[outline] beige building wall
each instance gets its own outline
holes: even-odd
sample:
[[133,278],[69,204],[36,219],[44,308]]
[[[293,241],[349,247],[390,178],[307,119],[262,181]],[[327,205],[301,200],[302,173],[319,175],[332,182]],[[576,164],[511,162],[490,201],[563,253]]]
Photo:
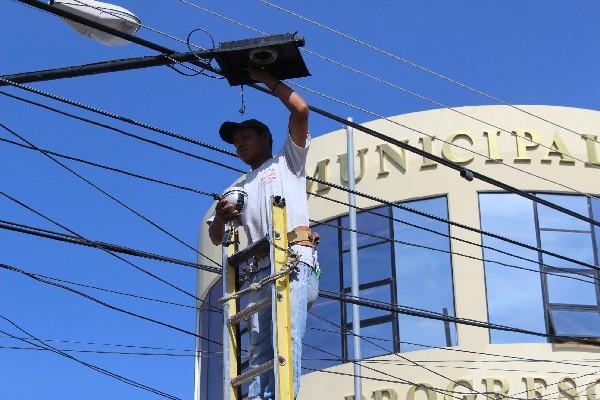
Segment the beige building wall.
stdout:
[[[560,128],[507,106],[459,107],[455,110],[473,118],[445,109],[412,113],[366,123],[368,127],[438,155],[525,191],[600,193],[600,144],[578,134],[600,136],[600,112],[575,108],[544,106],[519,106],[530,112],[576,132]],[[452,221],[479,228],[478,192],[497,191],[495,187],[477,180],[467,181],[455,171],[357,131],[355,135],[357,190],[390,201],[401,201],[441,195],[448,196],[449,216]],[[507,363],[489,361],[497,358],[438,350],[426,350],[375,358],[404,362],[400,356],[418,360],[447,360],[473,358],[477,370],[454,369],[451,362],[431,369],[455,379],[466,379],[479,392],[506,389],[509,385],[511,394],[524,390],[525,386],[551,384],[578,371],[592,375],[576,380],[578,384],[589,383],[593,376],[592,364],[563,366],[546,363],[517,363],[518,372],[495,371],[506,367]],[[454,254],[452,258],[456,316],[487,322],[487,312],[484,267],[482,262]],[[594,348],[559,349],[550,345],[490,345],[488,330],[458,324],[458,349],[535,358],[564,360],[596,357]],[[344,184],[345,131],[341,129],[313,139],[307,163],[307,173],[337,184]],[[301,399],[343,399],[352,393],[352,377],[314,372],[303,377]],[[441,394],[421,389],[410,391],[411,385],[388,384],[364,380],[365,398],[378,400],[399,398],[441,400]],[[374,367],[410,381],[445,388],[450,382],[421,368],[406,366],[375,364]],[[312,220],[324,220],[348,213],[347,207],[310,195],[309,206]],[[309,182],[308,190],[347,203],[347,193]],[[220,250],[209,242],[206,225],[201,223],[199,248],[214,258],[220,259]],[[451,240],[451,251],[479,258],[483,257],[482,248]],[[203,298],[218,277],[213,274],[200,272],[198,276],[198,296]],[[574,383],[568,379],[559,385],[548,386],[547,393],[560,391],[562,397],[573,400],[578,399],[568,387]],[[451,235],[481,244],[481,235],[451,226]],[[357,197],[358,207],[375,207],[379,202]],[[352,364],[329,369],[338,372],[352,373]],[[394,391],[376,393],[387,388]],[[527,392],[517,397],[528,398]],[[559,399],[559,394],[548,396]],[[543,380],[532,381],[535,376]]]

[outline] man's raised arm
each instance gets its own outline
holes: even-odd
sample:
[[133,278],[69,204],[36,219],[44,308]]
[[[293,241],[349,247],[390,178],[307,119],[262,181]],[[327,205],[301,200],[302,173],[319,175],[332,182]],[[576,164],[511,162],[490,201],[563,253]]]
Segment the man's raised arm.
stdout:
[[272,92],[276,96],[277,96],[290,112],[289,123],[289,132],[293,142],[300,147],[305,147],[308,134],[308,118],[309,112],[308,105],[300,95],[294,91],[281,81],[275,78],[267,71],[255,65],[251,65],[249,69],[251,78],[266,85]]

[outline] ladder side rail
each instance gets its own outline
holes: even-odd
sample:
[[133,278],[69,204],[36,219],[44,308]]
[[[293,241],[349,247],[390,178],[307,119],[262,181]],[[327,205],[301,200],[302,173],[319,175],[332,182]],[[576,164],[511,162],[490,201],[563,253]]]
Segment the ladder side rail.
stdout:
[[[271,288],[273,305],[272,309],[273,315],[273,341],[275,386],[276,400],[294,400],[293,366],[292,357],[291,324],[290,274],[286,274],[275,281]],[[271,228],[273,244],[271,254],[271,274],[277,274],[287,267],[288,259],[287,218],[285,200],[286,199],[276,196],[271,199]]]
[[[240,343],[239,326],[230,324],[229,319],[238,313],[239,303],[238,299],[231,299],[223,304],[223,400],[241,400],[241,391],[239,387],[232,387],[231,380],[239,375],[240,363]],[[237,267],[229,262],[229,257],[237,252],[238,242],[238,233],[230,224],[224,234],[222,246],[222,257],[223,273],[222,277],[223,291],[223,296],[228,296],[234,293],[238,290],[238,280]]]

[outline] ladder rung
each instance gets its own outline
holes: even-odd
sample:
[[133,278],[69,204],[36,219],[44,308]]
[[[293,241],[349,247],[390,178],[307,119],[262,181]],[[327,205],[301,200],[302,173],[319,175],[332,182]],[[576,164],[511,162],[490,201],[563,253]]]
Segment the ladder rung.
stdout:
[[258,311],[270,305],[271,305],[271,297],[265,297],[258,302],[246,308],[234,315],[229,319],[229,324],[234,325],[239,324],[243,320],[245,320]]
[[271,360],[254,368],[248,369],[241,374],[232,379],[231,380],[231,386],[236,387],[247,382],[260,375],[274,368],[274,361],[272,358]]
[[250,258],[255,255],[260,254],[268,253],[270,250],[270,244],[269,237],[265,236],[244,249],[234,254],[228,258],[229,264],[237,266],[242,262]]

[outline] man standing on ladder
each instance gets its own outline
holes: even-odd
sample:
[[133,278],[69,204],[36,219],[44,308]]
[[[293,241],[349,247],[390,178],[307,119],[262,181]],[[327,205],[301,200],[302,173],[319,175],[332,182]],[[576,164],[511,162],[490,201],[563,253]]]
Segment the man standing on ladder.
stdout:
[[[210,224],[209,235],[215,245],[220,244],[226,223],[232,221],[244,228],[249,244],[270,234],[268,217],[270,212],[272,196],[281,196],[286,200],[288,241],[291,250],[299,255],[298,270],[290,275],[291,327],[294,391],[294,398],[298,395],[300,383],[301,369],[302,339],[306,328],[307,309],[317,297],[319,268],[315,247],[319,235],[310,231],[306,187],[306,173],[305,164],[310,142],[308,131],[308,106],[301,96],[261,67],[251,65],[249,69],[250,77],[268,87],[290,112],[288,130],[283,148],[273,157],[272,152],[272,136],[268,127],[260,121],[252,119],[241,122],[226,122],[221,125],[219,132],[221,138],[226,142],[234,145],[239,158],[253,169],[238,185],[246,191],[248,200],[243,213],[239,213],[234,205],[222,199],[216,206],[214,218]],[[250,341],[249,356],[250,369],[273,358],[273,352],[271,307],[260,311],[250,317],[249,336]],[[273,400],[275,396],[275,378],[272,370],[257,377],[251,382],[248,396],[250,400]],[[257,282],[271,273],[269,254],[264,254],[260,260],[255,260],[250,271],[249,282]],[[250,295],[249,302],[255,303],[270,294],[270,288],[266,287]]]

